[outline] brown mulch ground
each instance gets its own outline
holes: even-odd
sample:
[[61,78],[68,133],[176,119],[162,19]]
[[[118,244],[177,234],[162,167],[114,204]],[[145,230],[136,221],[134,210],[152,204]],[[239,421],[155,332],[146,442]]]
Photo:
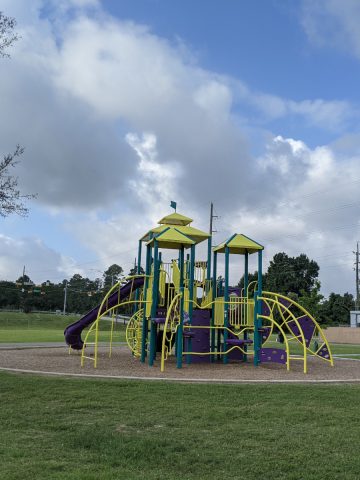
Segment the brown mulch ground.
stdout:
[[360,362],[348,360],[335,360],[335,367],[317,358],[308,358],[308,375],[303,374],[303,363],[299,361],[292,361],[290,365],[291,371],[287,371],[284,365],[266,363],[254,368],[250,359],[248,363],[231,363],[227,365],[220,363],[213,363],[184,365],[182,369],[177,369],[173,356],[166,362],[165,373],[160,372],[159,360],[155,362],[154,367],[150,367],[132,356],[126,346],[113,348],[112,358],[108,357],[107,351],[103,347],[99,352],[98,369],[94,369],[92,360],[86,360],[83,369],[80,365],[80,355],[76,352],[69,355],[68,348],[47,348],[15,349],[0,350],[0,368],[9,368],[29,370],[44,372],[60,372],[64,374],[76,374],[114,376],[124,376],[154,378],[167,378],[189,380],[230,381],[325,381],[360,381]]

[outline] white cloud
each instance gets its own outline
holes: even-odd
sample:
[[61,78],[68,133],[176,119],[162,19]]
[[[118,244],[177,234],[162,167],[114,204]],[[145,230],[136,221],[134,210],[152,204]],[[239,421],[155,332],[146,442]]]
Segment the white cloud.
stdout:
[[302,11],[302,24],[309,39],[312,43],[321,47],[336,47],[345,52],[360,58],[360,3],[356,0],[304,0]]
[[239,224],[242,231],[266,246],[265,255],[266,263],[277,251],[284,251],[291,255],[297,255],[304,252],[311,258],[317,260],[320,266],[320,276],[325,292],[336,291],[343,292],[352,289],[352,270],[353,256],[351,251],[360,234],[360,220],[358,194],[360,156],[348,157],[337,160],[333,149],[328,146],[322,146],[311,149],[303,142],[278,136],[270,141],[266,154],[258,159],[260,167],[273,174],[277,180],[278,200],[262,208],[252,208],[250,204],[237,209],[237,213],[232,212],[224,218],[228,231],[239,230]]
[[[272,134],[264,154],[257,160],[250,152],[253,146],[241,126],[242,121],[255,129],[277,119],[304,119],[307,125],[342,132],[354,113],[347,101],[315,99],[296,101],[256,90],[240,81],[203,69],[181,42],[172,42],[158,36],[145,26],[117,20],[106,14],[98,2],[73,0],[51,3],[52,15],[44,16],[44,2],[34,2],[4,2],[9,14],[17,15],[22,36],[0,79],[2,114],[0,118],[0,143],[4,152],[10,151],[18,141],[26,147],[20,173],[22,188],[39,194],[38,201],[44,208],[62,212],[70,211],[66,232],[96,254],[102,267],[108,266],[110,257],[125,267],[136,254],[136,241],[167,211],[169,200],[177,200],[180,210],[196,219],[194,225],[207,230],[208,206],[212,199],[222,217],[218,241],[239,230],[260,240],[270,239],[266,251],[286,250],[294,254],[304,250],[310,254],[342,245],[349,245],[355,240],[355,230],[349,235],[332,227],[348,223],[355,211],[331,210],[331,206],[342,205],[358,195],[355,188],[334,188],[340,178],[355,178],[359,161],[353,145],[342,156],[331,146],[308,147],[304,141]],[[75,265],[55,252],[49,264],[55,270],[71,273]],[[13,265],[23,262],[26,257],[11,255]],[[327,275],[327,288],[335,288],[334,279]],[[76,9],[71,16],[63,15],[69,9]],[[318,189],[329,191],[316,198]],[[315,208],[325,213],[318,215],[312,213]],[[348,279],[344,269],[341,278]],[[84,215],[79,221],[80,210]]]
[[74,259],[61,254],[48,246],[39,238],[34,237],[20,238],[15,238],[0,234],[0,278],[5,280],[14,281],[22,275],[24,265],[32,281],[36,283],[42,282],[48,279],[59,282],[65,277],[70,277],[73,273],[78,272],[84,275],[84,270],[75,265]]

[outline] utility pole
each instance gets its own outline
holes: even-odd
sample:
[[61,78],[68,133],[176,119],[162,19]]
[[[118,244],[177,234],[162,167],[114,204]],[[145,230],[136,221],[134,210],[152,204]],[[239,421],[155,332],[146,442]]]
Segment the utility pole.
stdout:
[[218,216],[214,214],[214,207],[213,202],[211,202],[210,207],[210,215],[209,230],[210,236],[208,240],[208,250],[207,271],[207,280],[210,280],[211,276],[211,259],[212,239],[212,234],[217,232],[217,231],[213,229],[213,222],[214,218],[218,218]]
[[66,311],[67,297],[67,290],[68,284],[67,280],[65,280],[64,297],[63,316],[64,315],[66,315]]
[[25,276],[25,264],[23,268],[22,283],[22,291],[24,294],[25,289],[24,291]]
[[213,202],[211,202],[210,209],[210,218],[209,231],[210,235],[217,232],[217,231],[213,229],[213,219],[218,217],[218,216],[213,214],[214,210]]
[[356,252],[352,252],[355,254],[356,258],[355,264],[356,280],[356,291],[355,306],[355,310],[359,310],[359,242],[357,242],[357,247]]

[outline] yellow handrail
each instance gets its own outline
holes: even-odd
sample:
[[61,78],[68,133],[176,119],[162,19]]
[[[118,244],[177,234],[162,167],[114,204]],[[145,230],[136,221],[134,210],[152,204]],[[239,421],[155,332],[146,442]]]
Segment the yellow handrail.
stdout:
[[[171,333],[170,338],[167,338],[167,333],[170,317],[172,321],[171,315],[175,312],[175,308],[178,307],[179,302],[182,296],[182,294],[180,291],[173,299],[171,303],[167,312],[164,326],[162,342],[161,361],[161,371],[164,372],[165,352],[165,348],[168,353],[166,357],[167,358],[171,348],[171,342],[174,334],[175,334],[180,321],[176,324],[174,329],[174,325],[170,325]],[[167,339],[170,347],[165,344]]]
[[[334,364],[333,358],[330,347],[325,335],[322,330],[320,326],[314,317],[301,305],[294,300],[288,297],[281,294],[276,293],[267,291],[263,291],[262,294],[265,295],[273,296],[284,299],[284,300],[288,301],[301,311],[311,319],[320,335],[327,348],[329,353],[330,359],[325,359],[327,358],[322,357],[315,352],[316,357],[317,356],[325,361],[329,361],[332,367]],[[314,353],[313,351],[308,348],[311,353]],[[282,305],[281,302],[278,303]]]
[[[259,296],[258,299],[260,301],[269,301],[282,306],[282,308],[286,310],[289,315],[296,324],[299,330],[302,341],[301,343],[303,347],[304,374],[305,373],[307,373],[307,356],[306,352],[307,348],[306,346],[304,334],[302,329],[297,319],[291,311],[287,307],[283,305],[277,300],[271,299],[264,297]],[[275,320],[273,318],[265,316],[265,315],[258,314],[258,318],[264,318],[274,322],[275,324]],[[278,324],[275,326],[279,327],[280,330],[284,337],[284,339],[287,343],[287,339],[286,335],[284,336],[282,327]],[[295,336],[291,330],[289,329],[293,336]]]

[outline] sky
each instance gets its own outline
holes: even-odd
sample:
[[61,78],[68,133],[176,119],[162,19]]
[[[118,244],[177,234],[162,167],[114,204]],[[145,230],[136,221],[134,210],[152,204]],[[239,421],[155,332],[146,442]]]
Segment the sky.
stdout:
[[[0,279],[14,280],[22,274],[23,265],[32,280],[58,282],[77,273],[95,279],[112,263],[119,263],[127,273],[134,264],[139,238],[171,210],[170,201],[177,201],[178,211],[194,219],[193,226],[208,230],[210,202],[214,202],[216,217],[213,244],[217,244],[236,233],[243,233],[265,246],[265,270],[274,254],[281,251],[293,256],[305,253],[319,263],[322,294],[355,292],[354,253],[360,234],[360,3],[356,0],[196,0],[0,0],[0,12],[16,18],[20,39],[9,51],[11,59],[0,59],[0,156],[13,151],[18,143],[26,149],[15,171],[22,193],[36,193],[38,198],[27,203],[30,210],[27,218],[12,216],[0,220]],[[243,270],[239,257],[231,259],[230,281],[237,282]],[[198,259],[206,259],[206,248],[198,247]]]

